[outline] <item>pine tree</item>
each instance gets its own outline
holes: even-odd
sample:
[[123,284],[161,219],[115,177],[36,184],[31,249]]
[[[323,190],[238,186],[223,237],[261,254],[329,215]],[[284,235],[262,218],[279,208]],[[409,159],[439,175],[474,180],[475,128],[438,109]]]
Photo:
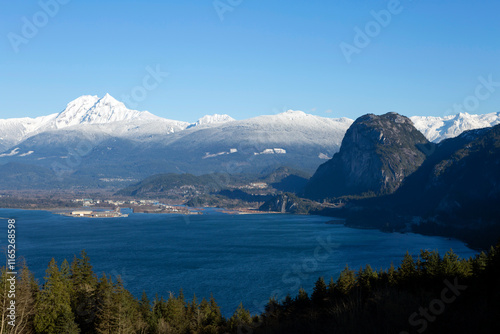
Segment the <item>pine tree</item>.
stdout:
[[309,301],[309,298],[307,292],[301,287],[299,290],[299,292],[297,298],[298,301]]
[[480,273],[484,271],[486,269],[488,262],[488,257],[484,251],[483,251],[475,257],[472,261],[473,265],[473,271],[476,276]]
[[441,259],[437,251],[430,252],[426,250],[421,252],[420,256],[421,262],[419,270],[423,275],[432,278],[438,277],[441,273]]
[[149,300],[145,291],[143,291],[141,298],[139,302],[139,311],[141,315],[141,317],[145,322],[146,323],[148,328],[151,328],[152,324],[152,309],[150,300]]
[[114,332],[117,334],[132,334],[146,327],[146,323],[142,319],[139,308],[139,304],[129,291],[124,288],[122,279],[118,275],[113,291],[113,300],[115,307],[115,321],[117,330]]
[[450,249],[443,257],[441,264],[441,272],[443,275],[447,277],[459,275],[460,269],[459,257]]
[[280,308],[280,304],[278,300],[273,296],[274,297],[269,298],[269,300],[265,307],[265,313],[268,314],[275,314],[278,310]]
[[312,303],[320,307],[325,305],[327,301],[328,297],[327,291],[327,287],[323,277],[321,277],[316,281],[315,286],[313,292],[311,296]]
[[336,291],[336,284],[333,278],[334,277],[331,277],[328,286],[328,292],[327,294],[330,300],[333,301],[335,297]]
[[167,323],[171,329],[175,332],[183,332],[186,330],[187,326],[186,308],[183,291],[181,289],[177,298],[171,293],[166,303],[166,307],[164,316]]
[[21,266],[22,267],[16,285],[16,326],[10,333],[15,334],[21,333],[24,334],[30,334],[35,332],[34,326],[35,308],[35,304],[36,296],[39,290],[39,288],[34,276],[30,271],[23,260]]
[[74,320],[74,314],[72,313],[70,301],[70,287],[65,273],[61,273],[54,259],[52,259],[46,272],[45,281],[42,289],[39,293],[36,300],[36,313],[34,323],[37,333],[50,334],[55,334],[66,333],[71,334],[80,332],[77,325]]
[[398,276],[399,280],[403,280],[404,281],[415,277],[416,271],[415,262],[413,258],[409,253],[408,251],[407,251],[402,261],[401,265],[398,269]]
[[113,284],[112,279],[103,274],[102,278],[99,281],[97,287],[97,302],[96,329],[97,333],[102,334],[110,334],[114,333],[115,327],[115,318],[114,316],[115,312],[114,307],[113,288]]
[[189,324],[189,331],[197,333],[202,326],[203,319],[203,315],[200,311],[199,305],[197,301],[196,295],[194,294],[192,301],[189,303],[186,312],[186,317]]
[[391,285],[395,285],[397,282],[397,274],[393,263],[391,261],[391,264],[389,268],[387,273],[388,283]]
[[160,299],[156,294],[153,304],[152,309],[151,323],[152,333],[167,333],[169,327],[167,321],[167,303],[162,296]]
[[291,294],[287,294],[285,298],[282,303],[283,307],[286,309],[290,307],[293,303],[293,300],[291,296],[289,295]]
[[296,307],[300,310],[304,310],[308,308],[310,305],[310,299],[306,291],[301,287],[299,290],[297,297],[295,299],[295,303]]
[[347,295],[354,287],[356,283],[355,272],[348,267],[348,265],[347,264],[342,272],[341,272],[339,277],[337,281],[336,288],[342,295]]
[[75,256],[71,265],[70,274],[72,283],[71,300],[72,309],[75,315],[75,320],[83,332],[91,332],[95,326],[97,311],[96,304],[97,306],[96,293],[98,280],[94,273],[90,264],[90,260],[84,250],[82,250],[79,258]]
[[63,280],[65,284],[70,285],[72,284],[70,277],[70,267],[68,262],[65,258],[61,264],[60,271],[62,281]]
[[135,333],[146,328],[147,324],[142,320],[138,302],[123,286],[123,282],[119,276],[116,282],[114,283],[104,275],[98,286],[99,301],[97,319],[97,333],[102,334],[124,334]]
[[221,313],[220,309],[215,300],[213,296],[214,295],[211,295],[209,303],[209,313],[207,314],[206,321],[205,325],[210,328],[217,328],[223,325],[224,320]]
[[242,303],[240,303],[240,304],[235,312],[231,318],[229,319],[228,324],[230,331],[234,332],[238,332],[242,331],[246,329],[249,329],[252,322],[252,319],[249,311],[245,309]]
[[361,268],[357,276],[357,281],[360,287],[366,290],[370,290],[372,286],[372,285],[378,277],[378,276],[377,272],[373,271],[372,267],[368,264],[365,268],[365,269]]

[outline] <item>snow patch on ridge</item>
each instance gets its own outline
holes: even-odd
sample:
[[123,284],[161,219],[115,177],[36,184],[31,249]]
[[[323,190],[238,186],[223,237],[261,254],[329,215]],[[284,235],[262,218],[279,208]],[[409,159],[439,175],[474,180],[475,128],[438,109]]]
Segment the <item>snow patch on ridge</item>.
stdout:
[[14,156],[18,154],[20,149],[18,148],[13,149],[10,153],[8,153],[0,154],[0,158],[3,157],[7,157]]
[[229,122],[234,121],[236,120],[226,114],[215,114],[211,115],[206,115],[201,118],[196,122],[188,126],[188,128],[191,128],[203,125],[218,124],[226,123]]
[[319,160],[320,159],[328,160],[332,158],[333,157],[330,157],[327,155],[323,153],[320,153],[318,156]]
[[213,154],[211,154],[208,152],[206,152],[204,157],[202,159],[212,158],[215,157],[223,155],[233,154],[238,152],[239,151],[235,148],[231,148],[228,152],[221,152]]
[[35,152],[31,150],[27,152],[19,155],[21,157],[29,156],[30,155],[34,153]]
[[275,148],[271,149],[266,149],[259,153],[255,152],[254,155],[271,154],[285,154],[288,152],[284,149],[280,148]]

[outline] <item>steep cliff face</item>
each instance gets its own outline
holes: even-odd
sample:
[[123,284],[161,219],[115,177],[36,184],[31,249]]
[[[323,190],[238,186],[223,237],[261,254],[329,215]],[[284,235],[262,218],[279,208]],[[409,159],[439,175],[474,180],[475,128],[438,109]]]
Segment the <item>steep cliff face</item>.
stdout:
[[468,131],[456,138],[448,139],[438,144],[434,152],[417,171],[408,177],[397,191],[391,195],[368,199],[351,203],[347,209],[347,223],[352,226],[373,227],[389,230],[411,230],[422,233],[457,237],[475,247],[486,247],[497,242],[500,234],[500,124],[492,128]]
[[372,194],[376,195],[392,193],[397,190],[404,178],[412,173],[422,164],[426,157],[433,149],[433,145],[413,125],[411,120],[396,113],[389,113],[379,116],[371,114],[365,115],[357,119],[348,130],[342,142],[341,149],[332,159],[320,166],[307,185],[305,191],[306,197],[314,199],[332,198],[349,195],[361,195]]

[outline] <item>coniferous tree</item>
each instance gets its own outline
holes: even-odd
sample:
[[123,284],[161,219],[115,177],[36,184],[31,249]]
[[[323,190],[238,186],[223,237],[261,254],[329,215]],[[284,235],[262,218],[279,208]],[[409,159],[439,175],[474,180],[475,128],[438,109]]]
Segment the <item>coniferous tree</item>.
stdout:
[[183,291],[181,289],[178,297],[171,293],[166,303],[165,314],[165,319],[171,331],[178,332],[183,332],[187,329],[188,325],[186,319],[186,308]]
[[104,275],[98,285],[99,302],[97,318],[97,324],[96,331],[100,334],[124,334],[135,333],[144,329],[148,326],[142,319],[139,307],[139,303],[123,286],[123,282],[119,276],[116,282],[114,283]]
[[421,262],[419,270],[423,275],[429,278],[434,278],[438,277],[441,273],[441,259],[437,251],[431,251],[424,250],[426,251],[421,251],[420,256]]
[[408,251],[407,251],[402,261],[401,265],[398,269],[398,276],[399,280],[405,281],[414,278],[417,271],[416,270],[415,262],[412,256],[413,255],[410,255]]
[[35,333],[34,325],[35,309],[35,301],[39,288],[34,276],[30,271],[24,261],[22,261],[20,273],[16,285],[16,325],[10,333],[15,334],[28,334]]
[[209,313],[207,314],[206,321],[206,326],[210,330],[223,326],[224,320],[221,313],[220,308],[216,302],[212,294],[209,301]]
[[348,267],[348,265],[346,265],[346,266],[342,272],[341,272],[339,277],[337,281],[336,288],[342,295],[347,295],[354,287],[356,283],[355,272]]
[[151,320],[151,324],[152,332],[161,334],[163,333],[167,333],[169,327],[167,321],[167,303],[163,297],[160,298],[156,295],[153,302]]
[[327,301],[328,296],[327,291],[327,287],[323,277],[321,277],[316,281],[315,286],[313,292],[311,296],[312,303],[320,307],[325,305]]
[[244,308],[243,304],[241,302],[240,304],[235,312],[228,322],[228,326],[231,332],[244,332],[244,330],[250,328],[252,322],[252,318],[250,312]]
[[330,301],[333,301],[335,297],[336,291],[336,284],[333,278],[334,277],[331,277],[328,286],[328,292],[327,294]]
[[119,275],[113,289],[113,301],[115,308],[115,321],[117,330],[114,332],[117,334],[130,334],[135,333],[146,327],[146,325],[141,316],[138,302],[129,291],[124,288],[122,279]]
[[441,271],[442,275],[448,277],[457,275],[459,273],[460,269],[459,257],[450,249],[443,257],[441,264]]
[[141,298],[139,302],[139,310],[141,317],[146,324],[146,328],[151,328],[153,324],[152,319],[152,310],[151,303],[145,291],[143,291]]
[[372,267],[368,264],[365,268],[361,268],[357,275],[357,281],[359,286],[364,289],[369,291],[371,289],[372,285],[378,277],[378,276],[377,272],[373,271]]
[[111,277],[109,279],[104,273],[102,277],[99,281],[97,287],[97,303],[96,326],[96,332],[100,334],[110,334],[114,333],[115,327],[114,306],[113,289],[113,283]]
[[387,279],[389,284],[391,285],[395,285],[397,281],[397,273],[393,263],[391,261],[391,264],[387,272]]
[[298,309],[302,310],[308,308],[310,305],[310,299],[306,291],[301,287],[299,290],[298,294],[295,298],[295,305]]
[[484,251],[483,251],[475,257],[472,261],[473,271],[476,276],[477,276],[485,270],[487,266],[488,262],[488,257]]
[[194,295],[192,301],[187,305],[186,312],[186,319],[189,325],[189,331],[193,332],[197,332],[201,329],[203,320],[203,316],[200,311],[200,307],[197,301],[196,295]]
[[88,257],[84,249],[82,250],[79,258],[75,256],[71,264],[70,275],[72,283],[71,300],[72,309],[77,323],[83,332],[92,332],[95,328],[97,317],[97,301],[96,292],[98,280],[94,273]]
[[74,315],[71,310],[70,291],[71,287],[68,284],[68,280],[65,272],[61,273],[54,259],[52,259],[46,272],[45,281],[42,289],[38,294],[36,301],[36,314],[34,319],[34,323],[37,333],[50,334],[55,334],[66,333],[71,334],[81,332],[74,320]]

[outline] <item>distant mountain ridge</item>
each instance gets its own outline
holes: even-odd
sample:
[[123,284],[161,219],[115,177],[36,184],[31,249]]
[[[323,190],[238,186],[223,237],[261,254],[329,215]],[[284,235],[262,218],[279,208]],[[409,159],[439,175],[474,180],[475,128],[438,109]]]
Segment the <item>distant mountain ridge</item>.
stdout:
[[[137,136],[157,135],[176,132],[200,126],[208,127],[234,121],[236,120],[228,115],[217,114],[204,116],[194,123],[167,119],[156,116],[146,111],[129,110],[123,103],[106,94],[102,99],[97,96],[87,95],[82,96],[70,102],[63,111],[46,116],[34,118],[26,118],[0,119],[0,150],[5,150],[32,136],[44,132],[89,125],[100,125],[101,130],[108,125],[111,133],[115,133],[116,123],[121,122],[122,128],[117,134],[130,137]],[[416,128],[424,134],[429,141],[438,142],[447,138],[455,137],[465,131],[500,124],[500,112],[481,115],[472,115],[465,113],[441,117],[425,116],[416,116],[410,117]],[[290,110],[279,115],[261,116],[263,121],[300,121],[309,117],[318,117],[299,111]],[[345,122],[352,124],[353,120],[346,118],[339,118]],[[319,118],[325,120],[329,118]]]
[[[0,120],[0,165],[14,163],[19,169],[35,173],[36,167],[43,168],[38,174],[47,175],[46,170],[53,170],[57,180],[73,180],[78,184],[108,186],[112,180],[139,180],[155,174],[170,173],[191,173],[197,175],[209,173],[256,173],[264,175],[281,166],[288,166],[312,174],[320,164],[331,158],[339,150],[342,139],[353,120],[346,118],[327,118],[291,110],[275,115],[265,115],[243,120],[236,120],[227,115],[207,115],[192,123],[161,118],[146,111],[130,110],[121,102],[106,94],[103,98],[87,95],[71,101],[61,112],[41,117]],[[437,118],[412,118],[417,128],[432,138],[443,135],[457,134],[466,129],[498,122],[500,115],[464,115],[456,115],[458,122]],[[14,168],[3,168],[0,176],[8,180],[14,180]],[[446,129],[441,125],[443,121],[449,125]],[[13,181],[10,187],[17,187]],[[8,182],[1,185],[7,188]]]
[[[194,123],[166,119],[147,112],[128,109],[123,103],[106,94],[102,99],[97,96],[87,95],[82,96],[70,102],[63,111],[46,116],[31,118],[0,119],[0,149],[6,149],[32,136],[42,132],[88,125],[104,125],[118,122],[122,122],[132,128],[135,123],[142,125],[146,123],[158,122],[164,125],[168,123],[169,127],[166,133],[176,132],[202,125],[207,126],[220,124],[235,121],[231,116],[218,114],[204,116]],[[472,115],[465,113],[441,117],[425,116],[414,116],[410,117],[416,128],[424,134],[429,141],[438,142],[447,138],[455,137],[465,131],[500,124],[500,112],[481,115]],[[306,117],[318,117],[299,111],[290,110],[278,115],[262,116],[264,121],[271,121],[273,117],[282,121],[299,121]],[[161,134],[166,132],[154,131],[154,127],[150,126],[145,128],[144,133]],[[353,122],[353,120],[346,118],[339,118],[346,122]]]
[[442,117],[438,117],[426,116],[428,117],[416,116],[410,117],[416,128],[426,136],[428,140],[436,143],[449,138],[453,138],[458,136],[465,131],[488,127],[494,126],[500,123],[500,112],[492,113],[480,115],[473,115],[466,113],[461,113],[454,115],[450,115]]
[[[39,166],[41,175],[47,175],[46,170],[53,170],[56,178],[52,184],[62,187],[82,183],[86,186],[107,186],[116,180],[139,180],[155,174],[170,173],[191,173],[197,175],[209,173],[268,173],[281,166],[288,166],[308,172],[314,171],[319,164],[337,151],[345,132],[352,122],[348,118],[332,119],[311,115],[298,111],[289,111],[281,114],[261,116],[245,120],[235,120],[227,115],[213,115],[203,117],[194,123],[183,122],[161,118],[150,113],[127,109],[124,104],[107,95],[101,99],[95,96],[83,96],[69,103],[62,112],[37,119],[12,119],[0,121],[0,165],[14,163],[21,170],[36,172],[35,166]],[[7,180],[16,180],[13,168],[5,168],[0,176]],[[17,188],[16,182],[3,182],[2,187]],[[38,177],[32,180],[42,180]]]

